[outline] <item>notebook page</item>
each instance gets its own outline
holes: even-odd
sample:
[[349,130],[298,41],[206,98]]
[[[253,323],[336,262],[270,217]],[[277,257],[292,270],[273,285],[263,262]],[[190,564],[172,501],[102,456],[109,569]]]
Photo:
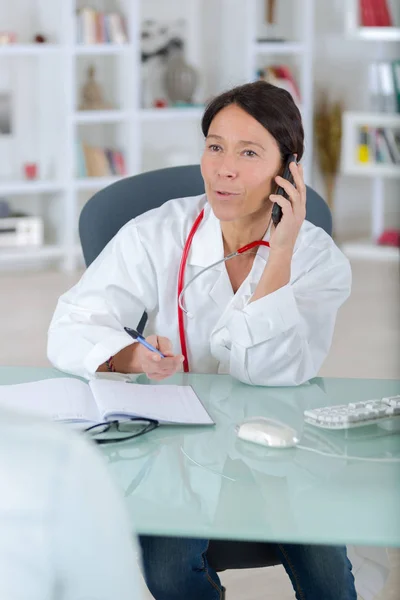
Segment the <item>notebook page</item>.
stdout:
[[107,418],[123,415],[145,417],[157,420],[164,423],[199,425],[214,424],[191,386],[163,385],[150,385],[132,384],[123,382],[100,380],[93,380],[88,383],[99,408],[100,414]]
[[15,410],[46,417],[53,420],[72,421],[86,421],[95,423],[99,421],[99,414],[88,385],[80,380],[64,377],[26,383],[0,386],[0,405]]

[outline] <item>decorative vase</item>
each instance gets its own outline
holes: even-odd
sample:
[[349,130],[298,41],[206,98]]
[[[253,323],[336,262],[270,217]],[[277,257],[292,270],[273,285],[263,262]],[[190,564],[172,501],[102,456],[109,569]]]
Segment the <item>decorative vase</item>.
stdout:
[[182,45],[179,40],[176,40],[175,46],[172,50],[167,62],[165,77],[165,88],[169,99],[171,103],[181,103],[191,104],[193,96],[197,83],[197,73],[195,69],[186,62],[183,54]]

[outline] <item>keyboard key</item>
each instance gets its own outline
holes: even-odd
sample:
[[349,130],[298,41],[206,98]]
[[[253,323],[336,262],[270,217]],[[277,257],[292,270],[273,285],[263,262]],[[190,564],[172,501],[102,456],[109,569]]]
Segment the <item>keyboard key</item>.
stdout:
[[381,398],[383,402],[392,406],[400,405],[400,395],[396,395],[398,396],[393,396]]
[[350,409],[358,409],[363,407],[365,403],[359,402],[356,403],[351,403],[348,405]]
[[358,415],[353,412],[348,414],[346,418],[349,423],[353,423],[358,421]]

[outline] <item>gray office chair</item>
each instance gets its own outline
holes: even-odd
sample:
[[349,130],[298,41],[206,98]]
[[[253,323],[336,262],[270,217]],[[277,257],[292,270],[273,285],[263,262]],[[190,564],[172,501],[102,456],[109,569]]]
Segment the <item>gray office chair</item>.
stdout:
[[[86,204],[81,213],[79,223],[79,233],[85,261],[87,266],[91,264],[107,244],[125,223],[146,211],[158,207],[168,200],[175,198],[198,195],[205,192],[199,165],[191,165],[170,168],[149,172],[123,179],[96,193]],[[229,569],[252,568],[275,565],[281,562],[274,550],[274,544],[218,540],[211,540],[207,554],[208,562],[217,572]],[[314,224],[322,228],[331,236],[332,230],[332,220],[330,211],[326,203],[313,189],[307,186],[306,218]],[[145,314],[137,328],[142,331],[146,320]]]
[[[169,199],[198,195],[204,193],[204,185],[200,170],[199,165],[185,166],[168,168],[144,173],[121,180],[96,193],[85,205],[80,216],[79,231],[85,262],[88,267],[111,239],[126,222],[149,210],[160,206]],[[307,185],[307,220],[322,228],[330,235],[332,234],[332,220],[329,208],[321,196]]]

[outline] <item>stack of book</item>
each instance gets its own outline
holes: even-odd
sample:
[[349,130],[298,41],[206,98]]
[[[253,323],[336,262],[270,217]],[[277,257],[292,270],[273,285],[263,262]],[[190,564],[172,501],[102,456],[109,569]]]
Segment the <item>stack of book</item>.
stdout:
[[364,27],[389,27],[393,26],[393,22],[391,14],[389,10],[387,0],[359,0],[359,6],[360,24]]
[[287,65],[271,65],[259,70],[257,74],[259,79],[261,79],[286,90],[291,94],[295,102],[298,104],[300,103],[300,93],[299,88],[291,70]]
[[379,112],[400,113],[400,60],[395,60],[391,61],[384,61],[374,62],[369,65],[369,85],[370,107],[372,111]]
[[380,165],[400,165],[400,130],[397,131],[389,128],[384,128],[365,126],[361,126],[359,132],[359,140],[357,152],[358,163],[366,163]]
[[90,177],[102,177],[111,175],[126,176],[126,169],[124,156],[121,151],[105,148],[94,147],[78,141],[77,146],[77,175],[79,178]]
[[78,10],[76,18],[77,44],[103,44],[107,43],[122,44],[127,43],[127,31],[125,19],[119,14],[115,12],[111,13],[105,13],[97,11],[92,8],[87,7]]

